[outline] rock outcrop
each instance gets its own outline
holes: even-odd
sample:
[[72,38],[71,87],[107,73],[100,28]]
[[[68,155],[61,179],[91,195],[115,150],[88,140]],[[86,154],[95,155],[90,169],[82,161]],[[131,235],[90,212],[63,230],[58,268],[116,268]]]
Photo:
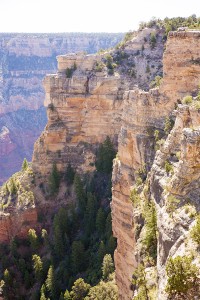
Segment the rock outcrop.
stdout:
[[15,172],[19,170],[24,157],[31,161],[34,143],[42,131],[46,123],[46,112],[43,107],[44,93],[42,82],[43,77],[48,73],[54,73],[57,68],[56,56],[59,55],[72,52],[85,51],[89,53],[93,53],[99,50],[114,46],[122,39],[123,33],[115,34],[97,34],[66,33],[60,34],[16,34],[0,34],[0,132],[3,126],[8,127],[11,144],[15,145],[11,151],[11,147],[7,148],[7,140],[1,140],[1,146],[4,151],[4,155],[0,152],[0,184]]
[[[48,108],[48,123],[44,131],[35,145],[33,159],[33,169],[44,175],[49,174],[52,168],[52,163],[55,162],[60,171],[64,171],[69,162],[74,167],[82,172],[90,171],[94,170],[95,150],[98,144],[104,141],[107,135],[116,141],[120,127],[123,93],[128,87],[128,82],[126,83],[121,79],[119,75],[107,76],[107,72],[106,68],[100,72],[95,71],[96,62],[101,61],[102,55],[69,55],[58,57],[58,75],[48,75],[44,81],[44,85],[46,92],[45,104]],[[67,68],[73,68],[74,64],[77,66],[71,78],[66,78],[65,72]]]
[[[165,215],[160,212],[164,209],[158,207],[163,205],[162,196],[165,192],[165,185],[167,181],[166,174],[164,170],[164,163],[172,149],[167,151],[165,144],[161,151],[157,152],[155,161],[152,168],[155,151],[155,138],[154,134],[155,130],[163,131],[165,117],[170,115],[178,101],[187,95],[197,94],[200,77],[200,68],[199,63],[200,51],[200,32],[188,31],[190,32],[175,32],[169,34],[163,61],[164,69],[164,76],[160,89],[154,89],[147,92],[136,90],[126,92],[124,98],[122,121],[122,125],[119,136],[118,157],[114,162],[113,177],[113,191],[112,206],[113,230],[118,242],[117,249],[115,253],[116,279],[119,290],[120,299],[132,299],[133,293],[131,289],[132,275],[135,268],[140,261],[137,251],[138,247],[135,236],[137,221],[132,203],[130,199],[130,191],[136,184],[138,174],[145,165],[146,172],[150,172],[151,176],[150,187],[154,200],[157,204],[159,241],[158,244],[158,274],[161,282],[158,286],[158,299],[165,299],[162,294],[164,277],[162,272],[165,267],[166,257],[164,263],[161,258],[165,252],[171,248],[175,242],[169,230]],[[179,166],[172,179],[172,186],[174,189],[172,193],[176,194],[179,184],[186,189],[187,184],[187,180],[197,180],[198,176],[191,178],[191,171],[198,175],[198,160],[194,157],[194,153],[198,153],[198,132],[189,129],[182,131],[180,127],[175,126],[174,132],[177,132],[173,139],[168,139],[170,147],[174,147],[179,143],[182,136],[185,135],[182,147],[182,154]],[[199,127],[198,114],[196,111],[194,115],[188,114],[184,124],[188,126],[188,119],[195,122],[195,126]],[[171,242],[170,246],[164,242],[166,234]],[[162,170],[157,167],[155,172],[155,164],[162,165]],[[183,122],[181,114],[178,123]],[[178,226],[175,221],[173,227]],[[189,155],[189,149],[193,152]],[[183,179],[184,173],[187,179]]]
[[[124,46],[125,56],[114,51],[94,55],[74,54],[58,56],[58,72],[54,75],[47,75],[44,81],[46,95],[45,100],[48,116],[48,122],[42,134],[35,144],[32,166],[38,186],[34,192],[38,192],[37,203],[42,202],[40,198],[54,163],[61,172],[65,171],[69,163],[81,174],[94,171],[96,151],[99,145],[109,135],[119,150],[114,162],[112,180],[112,223],[114,235],[117,239],[117,248],[115,252],[116,282],[118,286],[120,300],[130,300],[140,292],[140,286],[132,285],[132,276],[137,267],[142,265],[145,278],[146,289],[150,294],[149,299],[166,300],[166,265],[169,258],[187,254],[193,251],[194,261],[198,266],[199,252],[197,245],[190,237],[190,230],[196,224],[195,215],[200,212],[199,197],[199,183],[200,119],[199,114],[200,50],[200,31],[187,31],[169,33],[163,60],[164,74],[160,87],[147,91],[139,89],[143,86],[146,90],[151,78],[147,78],[146,69],[138,63],[134,66],[136,73],[126,72],[125,59],[129,60],[129,66],[140,57],[140,61],[147,62],[149,53],[152,51],[151,63],[155,62],[156,69],[153,75],[157,75],[160,70],[158,66],[160,52],[146,45],[138,52],[140,41],[145,40],[142,31]],[[147,234],[154,234],[152,243],[147,245]],[[176,118],[173,129],[170,120]],[[21,188],[21,193],[27,195],[27,191]],[[30,194],[28,203],[32,203],[32,194]],[[4,129],[3,139],[9,132]],[[21,198],[16,195],[15,200],[19,202]],[[152,30],[146,32],[149,38]],[[118,56],[118,64],[114,65]],[[7,193],[5,185],[3,193]],[[122,59],[119,64],[119,54]],[[154,227],[149,231],[149,225]],[[153,252],[149,250],[153,246]]]
[[[46,93],[45,102],[45,106],[48,107],[48,122],[44,132],[36,143],[33,158],[33,168],[44,175],[49,173],[52,167],[52,163],[56,162],[59,169],[63,172],[69,162],[70,162],[82,172],[88,171],[92,171],[95,157],[95,149],[98,143],[103,142],[108,134],[117,146],[117,139],[121,124],[121,119],[123,99],[123,95],[125,91],[133,88],[136,84],[147,87],[153,78],[162,71],[162,55],[163,51],[162,30],[146,29],[134,35],[132,39],[121,48],[112,50],[99,55],[91,55],[75,54],[58,56],[58,71],[56,75],[47,75],[44,81],[44,85]],[[149,41],[151,32],[157,33],[157,46],[152,51]],[[146,68],[149,63],[154,67],[147,73]],[[144,49],[142,49],[141,43],[145,37],[146,43]],[[66,75],[66,70],[71,72],[70,76]],[[84,147],[86,142],[89,147]]]
[[14,237],[25,238],[27,238],[29,228],[37,228],[38,226],[38,214],[36,208],[28,208],[30,209],[24,211],[15,213],[12,211],[9,212],[11,213],[0,215],[0,243],[4,243],[11,242]]

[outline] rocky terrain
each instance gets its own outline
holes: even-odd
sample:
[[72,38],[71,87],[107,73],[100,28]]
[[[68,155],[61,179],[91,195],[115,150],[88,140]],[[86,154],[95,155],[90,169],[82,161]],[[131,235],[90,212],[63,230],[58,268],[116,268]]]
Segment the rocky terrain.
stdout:
[[[118,48],[98,54],[86,55],[82,53],[58,56],[58,70],[56,74],[45,76],[44,83],[48,122],[43,132],[35,144],[32,163],[32,167],[20,172],[13,180],[17,182],[15,196],[16,203],[12,205],[9,195],[12,186],[12,178],[1,190],[0,198],[2,205],[1,215],[4,223],[10,215],[9,207],[19,208],[11,216],[18,212],[22,216],[25,211],[41,208],[49,205],[57,207],[66,201],[71,202],[77,201],[73,193],[63,181],[56,194],[49,198],[49,179],[55,167],[62,176],[70,164],[82,178],[96,173],[98,151],[108,135],[118,152],[113,162],[112,185],[112,201],[111,205],[113,234],[117,239],[117,247],[114,254],[115,268],[115,275],[119,298],[123,300],[156,299],[160,300],[173,299],[199,299],[199,268],[200,264],[199,245],[200,240],[199,217],[199,133],[200,119],[199,115],[200,103],[200,31],[185,29],[169,33],[163,57],[163,69],[162,68],[162,55],[164,47],[162,28],[153,27],[141,30]],[[12,224],[7,232],[1,231],[1,240],[9,240],[8,231],[11,236],[16,234],[20,236],[23,226],[19,225],[18,233],[12,230]],[[5,140],[7,152],[11,148],[9,136],[9,131],[4,127],[1,133],[1,139]],[[158,75],[162,75],[163,70],[163,75],[156,87],[148,89],[158,81]],[[169,273],[171,263],[175,278]],[[36,221],[30,224],[37,227]]]
[[24,157],[31,161],[34,143],[42,131],[46,123],[46,112],[43,107],[44,97],[44,90],[42,86],[42,79],[48,73],[54,73],[57,68],[56,56],[62,54],[81,51],[91,53],[97,52],[98,50],[108,48],[117,44],[122,38],[123,34],[100,34],[88,34],[74,33],[52,34],[6,34],[0,33],[0,132],[7,132],[7,138],[1,139],[0,160],[0,184],[4,182],[9,176],[20,169]]

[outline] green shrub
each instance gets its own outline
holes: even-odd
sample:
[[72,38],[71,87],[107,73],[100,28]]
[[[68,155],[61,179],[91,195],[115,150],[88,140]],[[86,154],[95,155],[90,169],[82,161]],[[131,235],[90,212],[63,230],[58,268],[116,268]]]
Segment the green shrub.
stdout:
[[169,173],[173,171],[173,166],[169,161],[165,161],[165,163],[164,167],[166,172]]
[[145,269],[143,264],[139,264],[137,268],[135,270],[132,276],[132,284],[134,289],[138,291],[138,292],[137,296],[133,297],[133,300],[148,300],[149,298],[147,286],[146,274]]
[[66,76],[67,78],[71,78],[74,72],[77,68],[75,61],[73,67],[69,68],[66,69]]
[[159,130],[155,130],[154,133],[154,137],[156,142],[160,141],[159,140],[159,134],[160,134]]
[[24,158],[22,165],[22,170],[25,171],[26,171],[28,167],[28,163],[26,158]]
[[150,73],[150,68],[148,64],[146,67],[146,73]]
[[101,62],[96,62],[94,69],[94,71],[98,72],[102,72],[104,67],[104,64]]
[[53,112],[55,108],[53,103],[51,103],[48,105],[48,109],[49,109]]
[[150,83],[150,88],[159,87],[162,81],[162,77],[158,75],[157,75],[154,80]]
[[143,163],[139,169],[138,167],[138,171],[137,169],[136,173],[139,177],[140,179],[141,177],[142,181],[143,183],[146,179],[147,175],[146,165],[144,164]]
[[200,108],[200,96],[198,101],[198,98],[197,100],[192,102],[192,107],[196,109],[197,110],[199,110]]
[[140,197],[138,193],[136,188],[133,188],[130,193],[130,199],[135,207],[136,206],[140,203]]
[[193,264],[192,263],[192,257],[184,256],[178,256],[174,258],[169,258],[169,259],[166,266],[166,271],[168,278],[166,289],[166,291],[169,295],[171,300],[178,296],[183,298],[177,298],[178,299],[195,299],[191,295],[192,289],[195,289],[198,296],[198,287],[197,283],[198,279],[198,268]]
[[199,90],[197,97],[197,101],[200,101],[200,92]]
[[165,123],[164,130],[165,134],[168,135],[172,129],[174,124],[174,122],[171,118],[170,120],[170,117],[166,117],[165,119]]
[[156,45],[156,36],[154,32],[153,31],[150,35],[150,41],[151,49],[154,49]]
[[87,295],[91,287],[89,284],[85,283],[85,281],[81,278],[80,278],[75,281],[71,291],[70,294],[72,300],[80,300],[84,299]]
[[191,230],[191,237],[199,246],[200,244],[200,215],[198,215],[196,220],[196,224]]
[[174,196],[172,195],[169,195],[167,199],[167,211],[171,216],[173,212],[177,209],[178,205],[180,202],[181,201]]
[[157,218],[155,206],[151,201],[149,204],[150,205],[145,205],[144,212],[144,216],[145,224],[144,231],[145,233],[142,240],[142,244],[145,246],[145,250],[148,254],[155,262],[157,255]]
[[188,96],[190,95],[186,96],[182,99],[182,104],[188,104],[188,105],[192,103],[193,99],[192,96]]

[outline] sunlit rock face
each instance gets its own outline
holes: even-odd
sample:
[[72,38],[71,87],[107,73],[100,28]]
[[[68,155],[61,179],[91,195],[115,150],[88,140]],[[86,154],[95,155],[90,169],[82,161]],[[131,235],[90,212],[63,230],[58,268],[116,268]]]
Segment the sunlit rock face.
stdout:
[[[173,195],[183,197],[190,193],[190,198],[194,200],[196,194],[194,190],[199,178],[199,114],[198,110],[180,107],[174,129],[161,150],[157,152],[155,162],[155,143],[154,132],[159,129],[163,132],[165,119],[185,95],[197,95],[200,78],[200,66],[199,62],[200,52],[200,32],[191,31],[185,32],[170,32],[163,58],[163,68],[164,72],[162,83],[159,89],[153,89],[147,92],[137,89],[124,93],[123,111],[121,119],[122,124],[118,141],[118,156],[114,162],[113,175],[112,215],[113,223],[113,232],[117,239],[117,248],[115,252],[116,280],[119,290],[119,298],[125,300],[132,299],[133,293],[131,289],[132,275],[139,262],[138,251],[139,245],[136,241],[135,235],[137,222],[136,217],[137,213],[134,209],[130,199],[130,190],[135,184],[138,170],[145,165],[151,179],[150,184],[151,195],[156,204],[158,220],[158,232],[159,232],[157,269],[158,273],[158,294],[156,299],[166,299],[165,291],[166,281],[165,266],[168,255],[188,254],[189,248],[184,250],[184,237],[183,232],[189,230],[190,221],[185,228],[185,221],[177,218],[177,223],[170,219],[163,204],[165,201],[166,185]],[[174,168],[174,175],[169,183],[164,169],[165,161],[177,152],[181,150],[181,160]],[[177,229],[179,220],[182,225]]]
[[47,73],[54,73],[57,68],[57,63],[56,56],[62,54],[83,51],[90,53],[96,52],[100,49],[108,48],[117,44],[122,38],[124,34],[95,34],[68,33],[64,34],[0,34],[0,132],[4,126],[8,128],[10,141],[8,147],[8,139],[1,140],[0,151],[0,184],[4,182],[11,174],[19,170],[24,157],[31,161],[34,143],[43,129],[47,121],[46,112],[43,106],[44,98],[44,90],[42,84],[42,80]]

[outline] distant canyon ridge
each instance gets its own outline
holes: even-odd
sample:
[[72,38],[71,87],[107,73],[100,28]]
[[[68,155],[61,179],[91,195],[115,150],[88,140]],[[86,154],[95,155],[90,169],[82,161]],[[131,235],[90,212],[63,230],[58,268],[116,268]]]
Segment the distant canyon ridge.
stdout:
[[114,46],[122,40],[124,35],[123,33],[74,33],[52,34],[30,34],[14,33],[8,34],[4,33],[0,33],[0,185],[12,174],[20,169],[24,157],[31,161],[34,143],[44,128],[47,121],[45,109],[43,105],[44,99],[44,90],[42,85],[42,81],[45,75],[49,73],[54,73],[57,69],[57,63],[56,56],[68,53],[83,51],[89,53],[94,53],[102,49],[106,49]]

